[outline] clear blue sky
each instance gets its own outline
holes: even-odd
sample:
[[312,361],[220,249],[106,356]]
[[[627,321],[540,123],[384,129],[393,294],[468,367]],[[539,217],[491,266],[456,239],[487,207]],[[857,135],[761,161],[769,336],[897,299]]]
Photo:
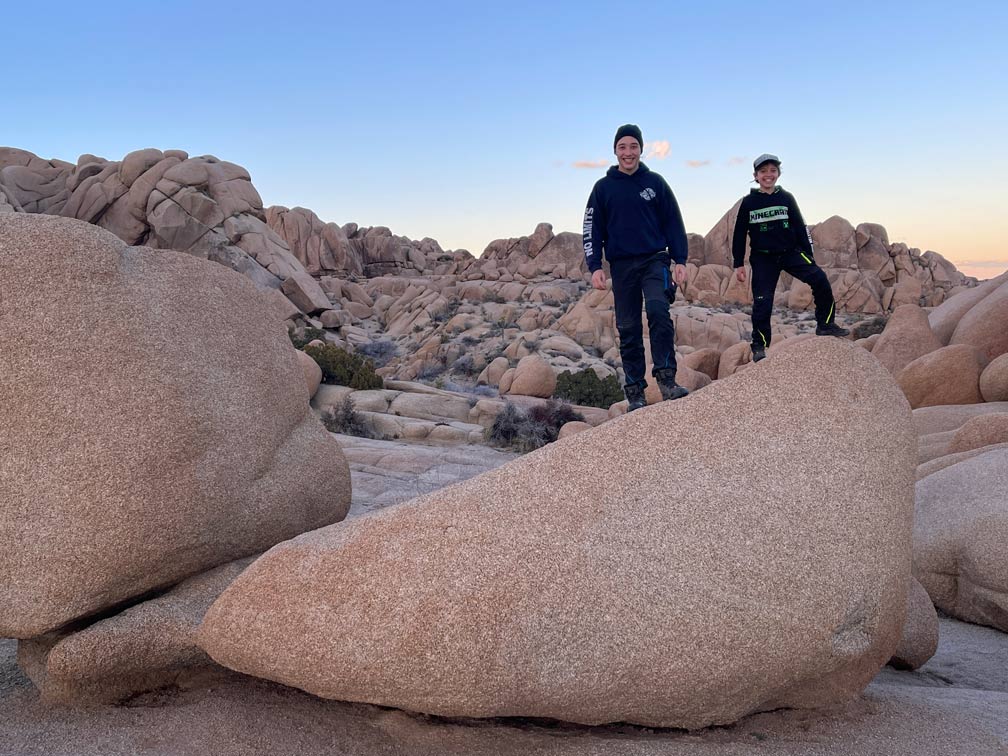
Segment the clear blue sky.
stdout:
[[1008,268],[1003,182],[1008,173],[1008,4],[992,2],[699,3],[375,2],[180,2],[18,3],[4,9],[4,90],[0,98],[0,144],[72,161],[84,152],[115,159],[143,147],[186,149],[191,155],[212,154],[247,167],[266,204],[311,207],[323,220],[385,226],[412,238],[434,237],[447,249],[466,247],[477,255],[493,239],[527,234],[542,220],[560,230],[578,231],[587,193],[604,168],[574,168],[577,162],[611,162],[614,129],[627,120],[641,125],[646,143],[668,142],[668,154],[645,160],[666,177],[679,199],[688,230],[704,234],[749,187],[751,159],[766,150],[783,157],[782,185],[794,192],[809,223],[834,215],[886,225],[892,239],[935,250],[983,278]]

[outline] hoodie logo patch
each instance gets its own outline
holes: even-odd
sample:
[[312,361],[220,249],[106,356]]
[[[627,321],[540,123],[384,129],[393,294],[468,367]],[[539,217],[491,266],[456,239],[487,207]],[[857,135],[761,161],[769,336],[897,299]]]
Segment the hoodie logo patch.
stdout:
[[648,201],[652,199],[656,196],[656,192],[650,188],[646,188],[639,194],[644,200]]

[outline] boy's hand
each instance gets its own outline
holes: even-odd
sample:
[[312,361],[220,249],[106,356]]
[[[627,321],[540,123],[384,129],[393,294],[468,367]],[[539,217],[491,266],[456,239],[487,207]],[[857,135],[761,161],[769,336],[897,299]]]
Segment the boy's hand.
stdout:
[[601,290],[606,290],[606,277],[603,270],[599,269],[592,274],[591,283],[594,289]]
[[673,273],[673,279],[677,285],[681,286],[686,283],[687,277],[687,270],[685,265],[681,264],[676,264]]
[[735,269],[735,275],[738,282],[744,283],[746,280],[746,274],[744,266]]

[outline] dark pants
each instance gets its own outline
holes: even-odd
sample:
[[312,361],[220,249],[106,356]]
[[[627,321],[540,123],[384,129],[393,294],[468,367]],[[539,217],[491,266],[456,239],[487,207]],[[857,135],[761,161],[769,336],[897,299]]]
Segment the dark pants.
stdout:
[[812,287],[817,324],[821,326],[834,322],[835,304],[831,286],[825,273],[815,263],[808,254],[797,250],[785,253],[763,252],[754,250],[750,253],[753,298],[752,317],[752,347],[765,348],[771,344],[771,317],[776,287],[782,270]]
[[650,338],[651,354],[655,373],[664,369],[675,371],[677,367],[674,348],[674,326],[669,313],[669,306],[675,297],[676,286],[669,271],[670,259],[668,252],[617,260],[610,263],[616,322],[619,338],[620,355],[627,384],[645,384],[645,359],[643,339],[642,303],[647,314]]

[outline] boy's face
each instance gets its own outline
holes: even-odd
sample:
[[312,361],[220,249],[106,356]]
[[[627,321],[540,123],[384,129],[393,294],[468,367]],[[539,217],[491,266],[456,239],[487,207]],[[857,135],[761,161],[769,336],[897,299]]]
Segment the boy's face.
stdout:
[[761,189],[765,191],[773,189],[779,177],[780,173],[779,167],[772,163],[765,163],[758,168],[754,174],[755,178]]
[[618,162],[619,170],[624,173],[631,174],[635,172],[639,165],[641,154],[641,146],[635,138],[630,136],[624,136],[616,144],[615,152]]

